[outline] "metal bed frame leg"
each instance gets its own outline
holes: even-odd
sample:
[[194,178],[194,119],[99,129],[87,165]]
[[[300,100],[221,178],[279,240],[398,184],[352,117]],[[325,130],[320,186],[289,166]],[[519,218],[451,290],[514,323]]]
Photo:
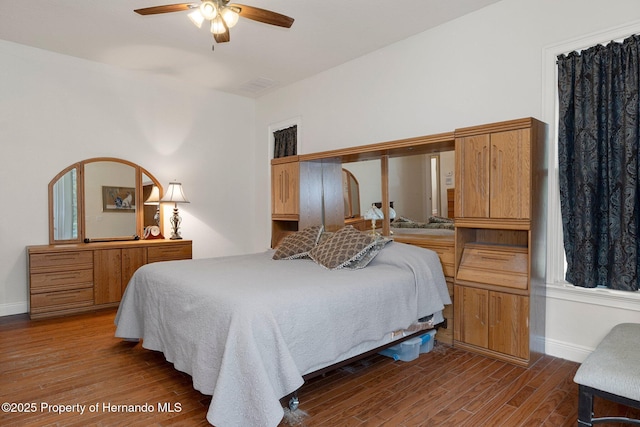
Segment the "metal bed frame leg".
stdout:
[[291,412],[292,412],[296,411],[299,406],[299,399],[297,393],[297,391],[295,391],[289,401],[288,405]]

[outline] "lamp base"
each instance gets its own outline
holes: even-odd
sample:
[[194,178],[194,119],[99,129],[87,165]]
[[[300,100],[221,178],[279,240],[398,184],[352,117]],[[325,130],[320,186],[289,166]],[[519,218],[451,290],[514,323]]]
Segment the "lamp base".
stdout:
[[172,228],[172,232],[170,238],[170,240],[181,240],[182,238],[179,231],[179,226],[182,220],[178,212],[177,203],[176,203],[173,210],[173,214],[171,218],[170,217],[170,221]]

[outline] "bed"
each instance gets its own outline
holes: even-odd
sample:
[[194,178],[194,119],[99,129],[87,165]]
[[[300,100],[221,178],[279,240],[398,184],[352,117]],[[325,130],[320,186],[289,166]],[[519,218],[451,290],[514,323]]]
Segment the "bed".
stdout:
[[397,332],[410,328],[417,320],[433,314],[440,318],[444,305],[451,303],[440,263],[434,251],[391,241],[367,262],[366,268],[327,270],[308,258],[275,261],[273,249],[257,254],[156,263],[146,265],[137,270],[128,285],[116,316],[116,336],[125,339],[141,339],[143,348],[161,352],[178,370],[191,374],[194,388],[212,397],[206,419],[215,426],[277,426],[284,414],[280,399],[301,387],[304,376],[391,342],[398,338]]

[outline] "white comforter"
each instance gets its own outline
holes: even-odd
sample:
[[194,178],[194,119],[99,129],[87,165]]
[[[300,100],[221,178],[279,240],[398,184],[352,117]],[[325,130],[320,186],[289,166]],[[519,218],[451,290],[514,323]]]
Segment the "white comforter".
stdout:
[[328,271],[307,259],[273,261],[271,250],[260,254],[148,264],[136,271],[127,288],[116,317],[116,337],[143,338],[143,348],[160,351],[177,369],[192,375],[194,388],[212,397],[206,420],[218,427],[237,426],[277,426],[284,413],[278,400],[303,385],[302,376],[343,359],[353,346],[377,342],[390,332],[409,327],[416,319],[443,309],[450,301],[440,263],[435,252],[413,246],[393,242],[388,244],[365,269]]

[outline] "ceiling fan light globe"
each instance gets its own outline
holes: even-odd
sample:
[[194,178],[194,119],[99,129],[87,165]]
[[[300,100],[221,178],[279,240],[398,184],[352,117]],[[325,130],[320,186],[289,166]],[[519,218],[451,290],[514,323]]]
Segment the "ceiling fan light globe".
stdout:
[[188,14],[189,19],[193,22],[193,24],[199,28],[201,28],[204,18],[199,9],[197,9],[192,12]]
[[200,12],[204,18],[208,20],[212,20],[217,16],[217,12],[218,12],[215,4],[211,1],[203,1],[199,7]]
[[234,10],[232,8],[226,7],[221,12],[222,17],[227,25],[228,29],[234,27],[237,23],[239,19],[239,14]]
[[220,16],[215,17],[211,22],[211,26],[210,30],[212,34],[222,34],[226,32],[227,30],[225,26],[225,24],[223,20]]

